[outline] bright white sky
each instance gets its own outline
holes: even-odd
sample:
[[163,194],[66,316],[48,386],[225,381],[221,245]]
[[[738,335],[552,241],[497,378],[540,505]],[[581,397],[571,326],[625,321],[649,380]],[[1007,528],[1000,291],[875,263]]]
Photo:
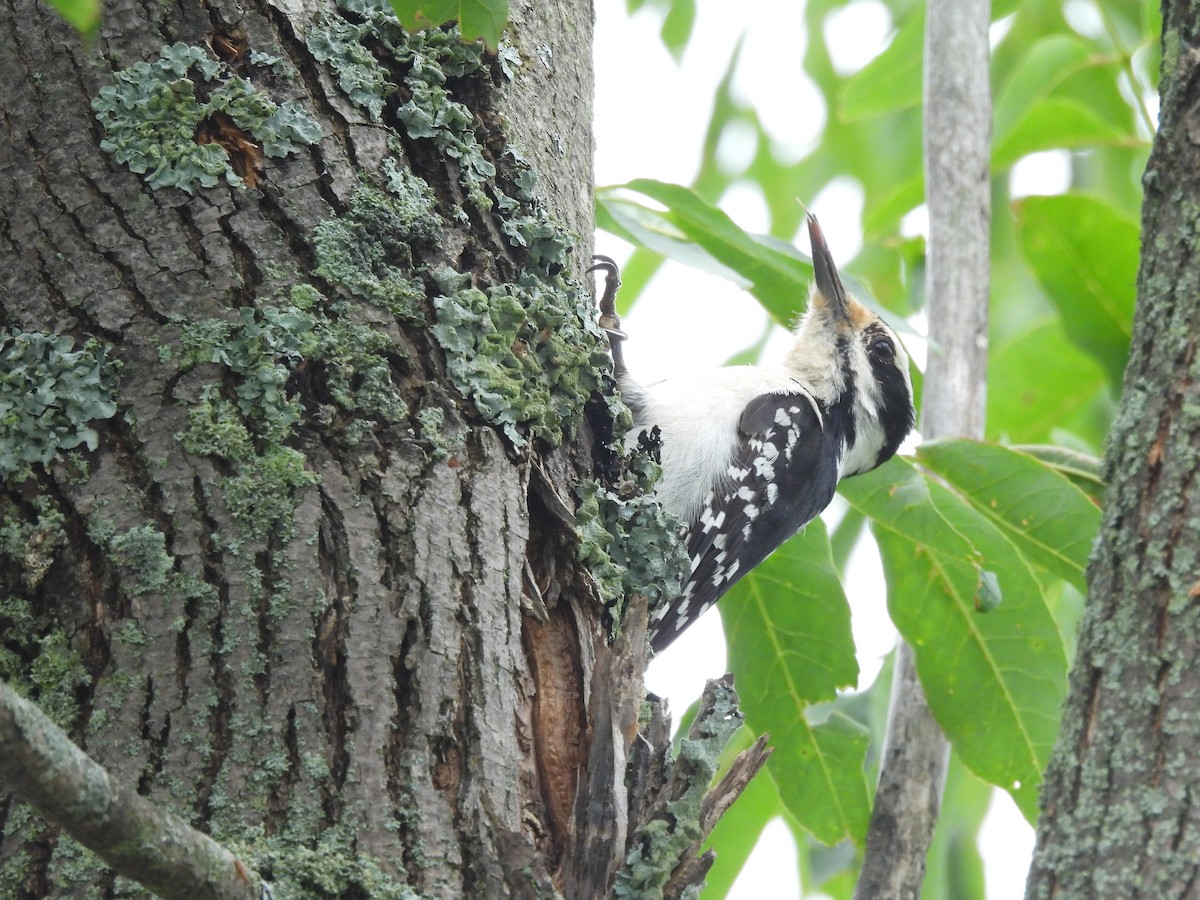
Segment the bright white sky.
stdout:
[[[889,12],[878,0],[853,0],[830,19],[821,37],[804,34],[801,0],[742,0],[731,16],[729,4],[699,0],[695,31],[681,65],[677,65],[660,43],[658,18],[651,12],[628,19],[623,0],[596,0],[595,172],[598,185],[619,184],[640,176],[687,184],[695,176],[712,97],[737,38],[747,32],[735,86],[755,106],[780,147],[798,157],[810,149],[827,115],[823,98],[800,69],[806,39],[824,39],[841,74],[854,73],[885,46],[892,34]],[[767,321],[754,298],[720,279],[668,262],[623,325],[630,338],[624,346],[630,369],[646,382],[681,369],[716,366],[759,339]],[[698,696],[706,679],[725,673],[725,647],[718,613],[710,612],[653,662],[647,674],[647,689],[667,698],[677,716]],[[877,553],[864,545],[854,552],[848,586],[863,687],[870,684],[896,639],[885,611],[882,575]],[[981,834],[989,900],[1021,898],[1034,835],[1006,794],[997,792]],[[730,896],[744,900],[800,897],[793,845],[788,829],[778,820],[769,826]],[[860,248],[862,195],[854,183],[834,183],[807,204],[820,219],[838,262],[852,258]],[[1061,192],[1068,174],[1064,159],[1042,153],[1040,164],[1021,164],[1011,179],[1015,194]],[[766,208],[759,195],[749,188],[731,191],[720,205],[746,229],[767,231]],[[629,256],[629,245],[601,231],[595,249],[621,262]],[[748,147],[734,138],[721,146],[721,155],[733,161],[744,157]],[[779,328],[766,351],[779,357],[788,335]],[[903,223],[906,232],[925,230],[920,210]],[[839,499],[826,516],[840,517]]]

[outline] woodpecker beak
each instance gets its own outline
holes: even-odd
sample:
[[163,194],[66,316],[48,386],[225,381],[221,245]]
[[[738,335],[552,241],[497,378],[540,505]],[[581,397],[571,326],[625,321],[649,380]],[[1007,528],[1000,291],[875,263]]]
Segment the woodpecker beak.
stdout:
[[820,226],[815,216],[810,212],[807,217],[816,287],[835,316],[843,321],[849,321],[850,317],[849,301]]

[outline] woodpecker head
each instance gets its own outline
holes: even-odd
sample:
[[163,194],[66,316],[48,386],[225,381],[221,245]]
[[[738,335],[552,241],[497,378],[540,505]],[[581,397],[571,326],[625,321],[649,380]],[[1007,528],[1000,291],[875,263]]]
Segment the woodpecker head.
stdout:
[[845,291],[817,219],[809,213],[808,220],[814,270],[814,280],[807,310],[794,330],[795,342],[785,361],[823,407],[828,424],[840,430],[845,444],[840,470],[841,477],[865,473],[889,459],[913,427],[915,418],[907,355],[894,332],[882,320]]

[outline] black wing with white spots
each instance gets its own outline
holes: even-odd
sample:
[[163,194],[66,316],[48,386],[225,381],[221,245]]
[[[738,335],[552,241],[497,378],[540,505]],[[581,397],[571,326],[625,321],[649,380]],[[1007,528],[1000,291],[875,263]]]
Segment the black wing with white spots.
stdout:
[[739,443],[727,470],[728,479],[709,495],[700,516],[681,532],[691,561],[691,573],[677,598],[652,613],[651,642],[655,651],[661,650],[701,614],[711,607],[731,586],[824,509],[832,499],[837,485],[839,448],[824,448],[830,438],[822,428],[822,419],[814,400],[800,388],[795,392],[759,395],[747,405],[739,421]]

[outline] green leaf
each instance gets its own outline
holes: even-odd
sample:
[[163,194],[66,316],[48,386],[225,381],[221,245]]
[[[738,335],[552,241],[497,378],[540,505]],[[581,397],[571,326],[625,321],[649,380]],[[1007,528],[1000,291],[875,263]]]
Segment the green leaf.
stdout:
[[660,32],[663,43],[677,63],[681,61],[685,50],[693,32],[696,18],[696,7],[695,0],[674,0],[668,7]]
[[1022,253],[1042,287],[1060,312],[1069,338],[1101,364],[1112,386],[1119,391],[1129,350],[1138,264],[1138,224],[1102,199],[1074,194],[1045,197],[1027,197],[1015,203]]
[[821,724],[812,724],[806,711],[810,704],[835,698],[838,687],[854,686],[858,673],[847,602],[834,569],[823,524],[817,519],[738,583],[720,607],[729,646],[729,658],[748,726],[760,734],[770,730],[774,752],[767,764],[789,814],[821,840],[829,844],[848,837],[862,844],[869,815],[868,790],[863,769],[868,739],[866,730],[842,714],[832,714]]
[[[930,706],[963,761],[980,777],[1009,790],[1028,819],[1035,819],[1037,790],[1056,735],[1061,703],[1066,691],[1066,660],[1058,630],[1027,562],[992,521],[935,475],[927,476],[912,461],[900,457],[873,472],[844,481],[839,490],[851,504],[871,517],[889,589],[888,604],[895,625],[915,651],[918,669]],[[987,572],[994,573],[1003,598],[998,607],[987,612],[977,611]]]
[[51,4],[60,15],[81,34],[86,36],[94,34],[100,23],[102,5],[100,0],[50,0]]
[[886,113],[920,106],[922,99],[922,71],[925,15],[923,6],[905,21],[886,49],[872,60],[845,83],[839,98],[839,113],[843,121],[852,122]]
[[1002,139],[998,139],[993,151],[991,164],[993,171],[1001,171],[1010,167],[1021,158],[1031,153],[1060,148],[1079,149],[1098,146],[1129,144],[1133,137],[1126,131],[1103,119],[1082,104],[1071,100],[1047,99],[1031,108]]
[[989,390],[987,400],[987,435],[1013,443],[1049,442],[1057,429],[1068,429],[1098,449],[1107,429],[1108,415],[1100,416],[1097,423],[1086,417],[1087,410],[1097,403],[1107,406],[1112,403],[1106,375],[1097,363],[1068,340],[1060,319],[1056,317],[1032,320],[1026,329],[993,346],[988,362],[988,382],[1003,388]]
[[458,18],[459,10],[459,0],[391,0],[391,5],[402,26],[409,31],[414,31],[437,27]]
[[1023,57],[1012,75],[998,92],[994,107],[995,142],[1000,143],[1031,109],[1048,96],[1064,79],[1087,63],[1092,54],[1086,43],[1075,35],[1055,34],[1036,42]]
[[[811,261],[788,243],[767,236],[753,235],[740,228],[726,213],[706,202],[689,188],[646,179],[638,179],[626,185],[597,189],[598,205],[623,234],[635,242],[667,256],[729,279],[750,291],[780,324],[788,325],[804,305],[812,275]],[[621,194],[626,191],[638,193],[664,206],[664,210],[653,209]]]
[[1057,445],[1024,444],[1014,445],[1012,449],[1033,457],[1065,477],[1088,497],[1097,507],[1101,507],[1105,488],[1102,460],[1097,457]]
[[1086,592],[1085,572],[1093,540],[1098,532],[1101,510],[1065,476],[1027,454],[995,444],[963,439],[923,443],[916,454],[918,462],[942,477],[998,528],[1026,558]]
[[464,40],[471,41],[481,38],[492,51],[497,48],[509,15],[509,7],[508,0],[460,0],[459,27]]
[[509,15],[509,0],[390,0],[392,8],[405,29],[413,31],[437,27],[451,21],[457,21],[462,38],[469,42],[482,38],[490,49],[496,49]]

